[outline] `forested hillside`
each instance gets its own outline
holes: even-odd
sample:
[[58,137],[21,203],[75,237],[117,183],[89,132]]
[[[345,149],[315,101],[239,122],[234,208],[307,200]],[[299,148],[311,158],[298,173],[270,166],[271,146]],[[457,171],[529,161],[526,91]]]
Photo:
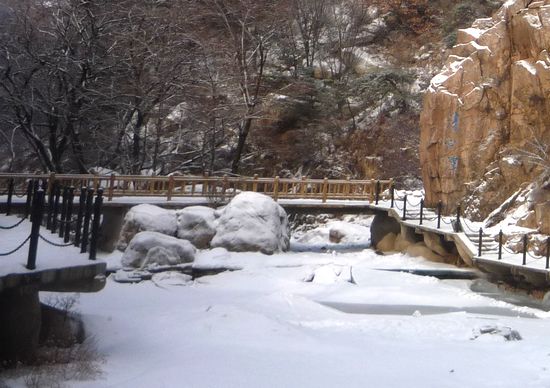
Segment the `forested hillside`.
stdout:
[[503,1],[399,0],[116,0],[0,0],[0,131],[3,158],[0,171],[23,171],[90,172],[106,169],[124,173],[230,173],[291,176],[300,175],[339,177],[418,177],[418,122],[422,93],[432,76],[440,69],[447,49],[455,42],[457,28],[468,25],[475,18],[491,14]]

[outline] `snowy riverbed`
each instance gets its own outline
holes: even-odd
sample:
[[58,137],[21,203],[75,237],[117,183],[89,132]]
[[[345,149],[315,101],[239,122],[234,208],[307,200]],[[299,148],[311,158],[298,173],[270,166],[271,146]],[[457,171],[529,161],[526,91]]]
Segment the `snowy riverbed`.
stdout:
[[[93,380],[64,382],[67,387],[384,387],[550,387],[550,338],[548,332],[550,313],[527,307],[520,307],[473,292],[470,280],[443,280],[394,270],[459,270],[454,267],[400,254],[381,256],[369,249],[350,251],[346,249],[368,245],[368,219],[354,219],[355,225],[333,220],[296,233],[291,245],[296,249],[314,251],[266,255],[259,253],[232,253],[220,248],[198,251],[193,266],[204,269],[231,268],[235,270],[192,280],[188,275],[174,272],[155,274],[152,279],[138,283],[117,283],[111,274],[104,290],[98,293],[80,295],[77,309],[82,315],[87,330],[104,362],[99,365],[101,374]],[[28,374],[22,369],[8,377],[0,375],[0,387],[23,386]],[[102,257],[111,269],[120,266],[119,252]],[[330,230],[337,230],[344,236],[339,244],[330,243]],[[55,295],[43,292],[40,299],[47,300]]]
[[[469,291],[469,281],[441,281],[434,278],[380,270],[384,268],[446,268],[442,265],[401,255],[379,256],[368,250],[351,253],[291,253],[269,256],[253,253],[230,254],[225,260],[238,262],[241,270],[191,280],[179,274],[164,275],[136,284],[119,284],[110,277],[104,290],[96,294],[81,294],[78,310],[83,314],[88,332],[97,342],[98,351],[105,357],[101,376],[97,380],[67,383],[75,387],[451,387],[538,387],[550,385],[550,338],[548,334],[548,313],[524,307],[516,307]],[[397,306],[389,314],[348,314],[321,304],[326,302],[362,305]],[[479,334],[487,326],[517,330],[524,339],[518,341],[506,341],[500,334]],[[457,309],[477,308],[475,313],[460,311],[435,313],[428,306],[451,307]],[[355,285],[341,278],[351,266]]]

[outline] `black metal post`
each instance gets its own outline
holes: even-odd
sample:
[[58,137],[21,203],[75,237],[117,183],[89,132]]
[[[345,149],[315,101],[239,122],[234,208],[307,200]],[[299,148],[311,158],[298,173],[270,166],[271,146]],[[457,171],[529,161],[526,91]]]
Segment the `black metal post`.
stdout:
[[31,221],[32,223],[30,240],[28,257],[26,269],[33,270],[36,268],[36,264],[37,248],[41,223],[42,222],[44,199],[44,190],[37,190],[34,197],[33,202],[31,217]]
[[53,215],[54,209],[54,202],[56,187],[58,186],[58,182],[54,181],[51,188],[49,193],[48,194],[48,204],[47,217],[46,226],[48,230],[52,230]]
[[65,219],[66,219],[65,227],[64,232],[64,242],[66,243],[69,241],[71,228],[71,222],[73,210],[74,196],[74,187],[70,187],[68,191],[67,210]]
[[403,209],[402,220],[406,221],[406,213],[407,199],[407,195],[404,196],[403,205]]
[[550,236],[548,239],[547,237],[546,256],[546,269],[549,269],[550,265]]
[[102,202],[103,202],[103,189],[98,189],[96,198],[94,204],[93,212],[92,229],[90,245],[89,260],[96,260],[97,248],[97,243],[100,223]]
[[88,236],[91,217],[92,215],[93,201],[94,189],[88,189],[87,192],[86,205],[85,210],[84,221],[82,230],[81,243],[81,253],[86,253],[88,248],[89,236]]
[[522,265],[526,265],[526,258],[528,246],[528,238],[526,234],[523,237],[523,253],[522,251],[523,256]]
[[6,215],[10,215],[11,213],[12,198],[14,189],[14,180],[15,179],[11,178],[8,183],[8,193],[6,211]]
[[503,239],[503,233],[501,229],[499,232],[499,241],[498,256],[498,260],[500,260],[502,259],[502,255]]
[[423,224],[423,220],[424,204],[424,199],[421,199],[420,204],[420,219],[419,224],[421,225]]
[[395,192],[395,188],[392,182],[390,189],[390,197],[391,199],[390,208],[393,208],[394,206]]
[[483,230],[481,227],[479,230],[478,247],[478,257],[481,257],[482,251],[483,234]]
[[58,224],[58,218],[60,207],[60,203],[61,189],[59,185],[58,184],[55,188],[54,199],[53,211],[52,216],[51,231],[52,233],[56,233]]
[[81,234],[83,218],[84,218],[85,209],[87,193],[87,187],[81,187],[79,199],[79,207],[77,216],[77,220],[75,228],[75,236],[74,245],[78,247],[81,242]]
[[455,232],[457,233],[461,231],[460,220],[461,207],[459,204],[457,207],[456,215],[456,219]]
[[442,207],[442,203],[443,202],[439,201],[437,207],[438,215],[437,224],[437,228],[440,229],[441,225],[441,221]]
[[31,213],[32,198],[33,188],[33,181],[31,180],[28,182],[26,194],[27,195],[25,207],[25,213],[24,218],[27,218]]
[[64,237],[64,235],[66,224],[66,218],[68,202],[68,187],[64,187],[63,189],[62,200],[61,210],[60,221],[61,219],[59,230],[59,237]]
[[376,183],[375,200],[375,204],[378,205],[380,196],[381,186],[380,182],[378,179]]

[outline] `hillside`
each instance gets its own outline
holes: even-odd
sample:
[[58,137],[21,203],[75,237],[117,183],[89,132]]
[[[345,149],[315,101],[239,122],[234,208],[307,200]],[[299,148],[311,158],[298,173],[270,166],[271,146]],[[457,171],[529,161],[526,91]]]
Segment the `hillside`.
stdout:
[[97,171],[97,167],[127,173],[232,173],[287,176],[300,175],[339,177],[399,177],[418,182],[418,123],[422,95],[432,76],[439,71],[448,49],[456,39],[456,28],[468,25],[474,18],[489,15],[502,1],[445,1],[273,0],[259,4],[244,0],[211,0],[144,3],[136,0],[51,3],[4,0],[0,9],[2,52],[0,56],[0,131],[5,158],[1,171]]

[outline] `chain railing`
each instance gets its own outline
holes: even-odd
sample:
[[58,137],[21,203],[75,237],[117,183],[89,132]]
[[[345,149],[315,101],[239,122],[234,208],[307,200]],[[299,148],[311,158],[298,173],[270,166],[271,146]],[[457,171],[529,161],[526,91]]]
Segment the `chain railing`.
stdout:
[[[103,189],[99,188],[96,192],[93,188],[80,187],[80,198],[76,217],[73,217],[75,188],[71,187],[60,188],[59,182],[49,185],[46,179],[41,180],[27,180],[26,199],[24,213],[20,221],[9,227],[0,227],[0,230],[12,229],[22,224],[30,214],[31,231],[27,238],[14,249],[7,252],[0,252],[0,256],[8,256],[15,253],[29,242],[29,248],[26,268],[32,270],[36,268],[37,249],[39,239],[52,246],[61,247],[75,246],[80,248],[80,253],[89,253],[89,260],[95,260],[97,253],[97,241],[101,216],[101,210],[103,202]],[[11,211],[11,197],[14,193],[14,178],[8,182],[8,202],[6,206],[6,214],[9,215]],[[59,243],[45,236],[40,231],[43,224],[53,233],[63,239],[63,243]],[[45,188],[49,190],[47,204]]]

